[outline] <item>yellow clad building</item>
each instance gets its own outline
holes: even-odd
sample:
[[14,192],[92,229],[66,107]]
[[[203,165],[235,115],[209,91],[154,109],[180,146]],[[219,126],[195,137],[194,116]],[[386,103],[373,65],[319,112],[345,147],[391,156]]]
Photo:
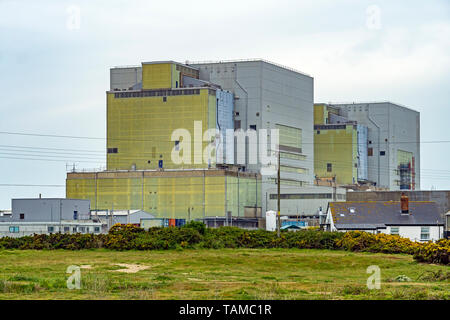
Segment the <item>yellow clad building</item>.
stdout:
[[[199,79],[199,72],[196,68],[170,61],[144,63],[139,67],[111,69],[111,90],[107,92],[107,170],[102,172],[68,173],[66,184],[66,196],[70,198],[87,199],[91,200],[91,208],[97,210],[130,210],[141,209],[158,217],[171,218],[201,218],[211,216],[223,216],[230,213],[234,216],[256,215],[261,206],[261,178],[259,174],[240,172],[235,168],[224,170],[216,167],[216,153],[205,152],[207,146],[215,144],[215,136],[203,136],[208,129],[232,129],[233,95],[222,90],[218,86]],[[173,157],[173,152],[183,158],[183,163]],[[173,134],[178,129],[182,134]]]
[[358,128],[356,122],[349,121],[340,115],[338,109],[329,106],[325,104],[314,104],[314,166],[315,174],[317,179],[328,178],[335,178],[336,183],[340,185],[346,185],[358,183]]

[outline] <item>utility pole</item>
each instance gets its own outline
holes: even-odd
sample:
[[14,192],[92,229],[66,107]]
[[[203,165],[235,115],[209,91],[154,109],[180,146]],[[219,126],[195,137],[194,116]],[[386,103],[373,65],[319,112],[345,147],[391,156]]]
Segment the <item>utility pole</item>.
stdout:
[[280,237],[280,229],[281,225],[280,212],[280,171],[280,151],[278,146],[278,159],[277,178],[277,236]]

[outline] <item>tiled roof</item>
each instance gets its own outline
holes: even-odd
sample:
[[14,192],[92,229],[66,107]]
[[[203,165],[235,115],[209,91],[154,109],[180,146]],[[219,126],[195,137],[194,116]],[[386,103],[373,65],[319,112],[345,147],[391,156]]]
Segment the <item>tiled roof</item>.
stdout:
[[356,201],[352,202],[330,202],[329,206],[336,229],[370,229],[383,228],[388,225],[442,225],[443,222],[435,202],[419,201],[409,201],[409,214],[401,214],[400,201],[363,201],[359,202]]

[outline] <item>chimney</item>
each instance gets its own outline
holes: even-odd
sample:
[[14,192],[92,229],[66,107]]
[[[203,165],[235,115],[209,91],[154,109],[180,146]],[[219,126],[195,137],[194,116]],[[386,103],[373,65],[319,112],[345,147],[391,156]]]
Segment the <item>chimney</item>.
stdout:
[[409,201],[408,196],[404,195],[406,194],[402,192],[401,197],[401,213],[404,214],[409,214]]

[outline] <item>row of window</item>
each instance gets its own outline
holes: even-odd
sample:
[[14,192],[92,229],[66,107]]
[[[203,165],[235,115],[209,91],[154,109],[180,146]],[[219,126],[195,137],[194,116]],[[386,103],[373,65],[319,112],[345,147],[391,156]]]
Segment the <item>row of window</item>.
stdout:
[[200,94],[200,89],[181,89],[179,90],[147,90],[132,92],[120,92],[114,93],[114,97],[117,98],[125,98],[146,97],[150,97],[159,96],[163,97],[167,96],[188,95],[196,95]]
[[[75,233],[79,232],[80,233],[88,233],[91,231],[90,227],[83,227],[80,226],[76,227],[72,227],[72,232]],[[19,233],[20,229],[19,230],[19,226],[10,226],[9,228],[9,232],[12,233]],[[51,233],[55,232],[55,227],[53,226],[48,226],[47,229],[48,232]],[[66,226],[64,226],[64,231],[65,233],[70,232],[70,227]],[[100,227],[94,227],[93,230],[96,233],[100,232]]]
[[[294,199],[332,199],[332,194],[330,193],[300,193],[302,194],[297,193],[293,193],[291,194],[280,194],[280,198],[281,200]],[[337,194],[336,196],[338,200],[345,199],[345,195],[341,194]],[[273,200],[278,198],[278,194],[270,194],[270,199]]]
[[[421,227],[420,240],[422,241],[426,241],[430,240],[430,228],[428,227]],[[390,230],[390,234],[395,235],[399,235],[399,227],[391,227]]]

